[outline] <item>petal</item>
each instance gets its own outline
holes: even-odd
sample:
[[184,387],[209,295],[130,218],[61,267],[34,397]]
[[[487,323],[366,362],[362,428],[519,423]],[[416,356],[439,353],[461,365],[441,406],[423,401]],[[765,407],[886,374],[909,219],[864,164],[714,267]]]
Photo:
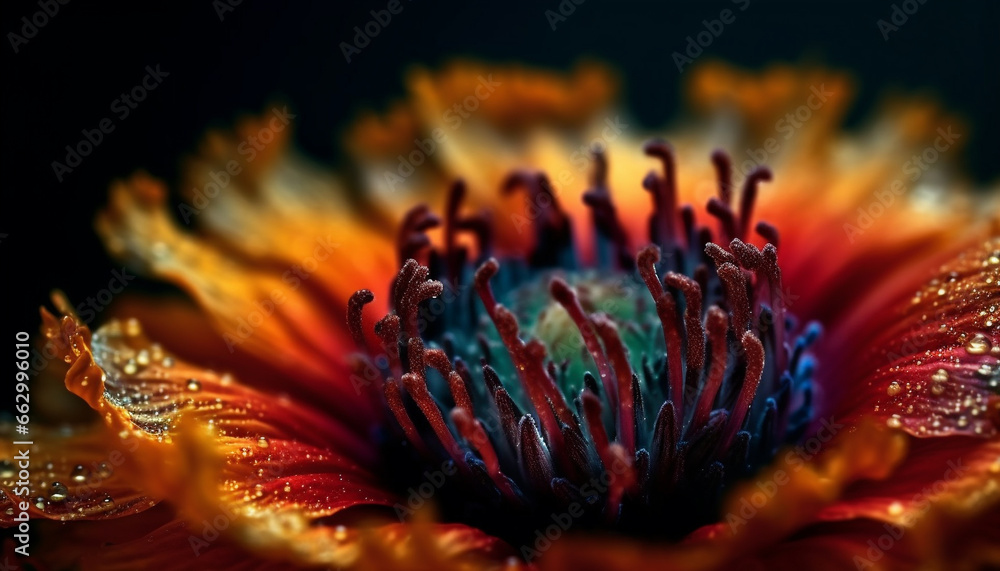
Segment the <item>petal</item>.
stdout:
[[[108,207],[97,217],[97,229],[110,253],[145,274],[180,285],[211,317],[229,352],[248,352],[291,374],[296,383],[311,388],[314,398],[351,413],[348,403],[354,390],[349,383],[330,383],[330,379],[347,379],[340,356],[353,345],[345,326],[347,298],[359,288],[389,285],[396,264],[391,237],[380,231],[381,225],[357,216],[337,182],[308,163],[283,151],[252,161],[237,151],[245,144],[236,136],[209,135],[203,154],[188,166],[189,199],[178,207],[185,224],[199,223],[203,231],[196,235],[179,224],[169,210],[165,185],[143,173],[112,185]],[[230,177],[226,170],[232,163],[245,169]]]
[[[964,435],[986,439],[998,436],[1000,381],[1000,241],[1000,237],[981,241],[935,271],[933,276],[881,314],[874,315],[846,346],[852,349],[843,369],[834,373],[841,379],[857,379],[851,383],[840,382],[838,387],[839,409],[835,414],[839,422],[850,423],[863,416],[874,416],[917,437]],[[975,439],[961,441],[974,444]]]
[[[27,502],[30,518],[58,519],[62,521],[115,518],[139,513],[155,505],[156,501],[145,492],[140,484],[126,476],[134,467],[133,454],[139,443],[129,432],[114,433],[102,426],[57,429],[33,425],[30,436],[13,435],[12,425],[6,425],[0,453],[0,527],[16,526],[14,519],[22,502]],[[23,481],[17,474],[25,467],[31,476]],[[21,446],[12,442],[30,440],[33,445]],[[32,496],[28,496],[25,486],[30,489]],[[27,460],[22,459],[27,450]],[[27,466],[20,465],[26,460]]]
[[724,503],[722,522],[701,528],[677,546],[667,548],[630,544],[615,549],[615,542],[599,542],[570,538],[553,544],[552,555],[541,560],[541,569],[628,569],[648,566],[682,570],[723,569],[744,565],[770,550],[782,549],[787,538],[815,523],[817,515],[826,507],[834,503],[845,489],[859,482],[887,478],[906,451],[905,437],[875,424],[862,424],[852,431],[843,431],[819,455],[806,455],[792,451],[780,455],[775,465],[757,475],[754,480],[738,485]]
[[356,552],[347,536],[339,537],[334,528],[313,524],[344,509],[360,505],[391,506],[397,498],[377,485],[380,480],[363,465],[374,465],[375,451],[364,438],[336,419],[315,413],[307,407],[245,388],[230,377],[198,369],[161,350],[155,354],[136,322],[111,322],[93,334],[68,315],[58,322],[49,314],[44,315],[49,334],[59,338],[70,366],[66,386],[96,409],[111,431],[130,433],[138,444],[134,453],[135,467],[129,475],[158,497],[169,498],[188,522],[196,523],[222,515],[233,520],[228,534],[265,555],[281,558],[345,562]]

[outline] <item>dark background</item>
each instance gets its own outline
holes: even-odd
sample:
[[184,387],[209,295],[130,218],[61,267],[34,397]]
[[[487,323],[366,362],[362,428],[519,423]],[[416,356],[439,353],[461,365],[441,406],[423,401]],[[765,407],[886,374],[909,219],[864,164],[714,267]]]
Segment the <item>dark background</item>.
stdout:
[[[735,7],[729,0],[690,2],[638,2],[586,0],[553,32],[543,12],[558,9],[558,0],[517,3],[491,1],[465,4],[402,0],[404,10],[348,65],[338,46],[371,19],[369,10],[386,8],[387,1],[285,3],[245,0],[220,19],[211,1],[179,3],[139,2],[111,6],[72,0],[15,54],[6,37],[40,9],[36,2],[4,2],[2,21],[3,98],[2,207],[0,250],[6,283],[3,316],[8,337],[16,330],[38,331],[37,308],[57,286],[78,301],[106,286],[113,266],[91,228],[95,210],[104,203],[109,181],[141,168],[175,182],[180,157],[193,149],[207,126],[226,126],[243,113],[260,111],[275,100],[287,101],[298,115],[295,125],[297,145],[315,158],[333,163],[343,159],[336,140],[357,109],[383,106],[403,92],[402,73],[413,62],[435,66],[456,55],[566,69],[583,57],[600,59],[618,68],[624,81],[626,107],[647,126],[664,125],[676,112],[680,77],[670,55],[723,9]],[[999,178],[1000,3],[927,0],[886,43],[875,22],[891,16],[893,1],[827,2],[752,0],[700,58],[720,57],[754,69],[775,61],[820,63],[854,72],[861,90],[849,122],[862,119],[880,92],[893,88],[930,94],[967,119],[973,129],[963,158],[965,171],[979,183]],[[51,161],[64,159],[65,149],[109,114],[110,102],[142,80],[145,66],[158,64],[171,75],[125,120],[115,120],[116,129],[60,184],[52,173]]]

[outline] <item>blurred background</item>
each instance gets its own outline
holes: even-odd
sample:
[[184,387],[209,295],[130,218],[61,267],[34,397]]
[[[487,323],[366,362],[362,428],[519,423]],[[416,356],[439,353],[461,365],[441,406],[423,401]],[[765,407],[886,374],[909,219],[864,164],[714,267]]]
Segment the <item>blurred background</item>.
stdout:
[[[886,89],[929,95],[966,120],[971,129],[960,165],[973,182],[983,183],[1000,177],[1000,104],[1000,3],[880,0],[823,2],[746,0],[615,2],[556,0],[460,3],[400,0],[402,8],[371,42],[347,62],[341,49],[388,1],[268,3],[257,0],[97,4],[80,0],[5,2],[3,12],[3,151],[0,157],[4,187],[0,223],[0,248],[8,294],[3,312],[8,339],[18,330],[38,331],[38,309],[53,288],[61,288],[76,302],[107,286],[112,268],[121,267],[106,256],[91,226],[95,211],[104,204],[109,182],[141,168],[176,185],[181,157],[193,150],[208,126],[226,127],[243,114],[260,112],[276,101],[287,102],[296,115],[294,141],[309,157],[336,166],[345,160],[339,140],[351,119],[364,109],[382,110],[404,93],[403,74],[414,63],[436,68],[457,56],[566,71],[583,58],[607,63],[621,74],[624,107],[645,127],[665,126],[677,114],[682,77],[670,55],[725,9],[733,9],[737,17],[698,59],[719,58],[753,70],[773,62],[816,63],[853,73],[859,90],[846,126],[862,121]],[[79,142],[82,129],[95,129],[119,95],[138,84],[157,64],[168,75],[94,150],[60,182],[53,173],[52,160],[65,160],[65,145]],[[904,8],[911,12],[897,30],[878,28]],[[46,7],[59,12],[46,18],[34,16]],[[24,20],[46,21],[32,32]],[[139,280],[143,289],[166,287]],[[567,14],[562,21],[545,12]]]

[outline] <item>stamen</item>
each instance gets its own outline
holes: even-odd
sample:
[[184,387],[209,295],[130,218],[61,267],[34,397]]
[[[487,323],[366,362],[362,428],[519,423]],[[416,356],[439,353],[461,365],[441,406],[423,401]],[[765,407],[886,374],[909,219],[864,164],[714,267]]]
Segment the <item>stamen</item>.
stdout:
[[728,446],[736,432],[740,429],[752,403],[763,373],[765,356],[762,344],[750,331],[742,333],[741,344],[744,350],[746,362],[746,369],[739,396],[732,409],[733,413],[729,421],[722,446],[723,450]]
[[596,364],[600,378],[613,409],[617,410],[617,392],[614,388],[612,374],[609,364],[595,333],[593,325],[584,313],[583,309],[577,296],[565,281],[560,278],[555,278],[550,281],[550,292],[554,299],[564,307],[580,333],[585,346],[590,353]]
[[731,160],[727,153],[721,150],[717,150],[712,153],[711,158],[713,164],[716,170],[719,186],[719,198],[723,204],[730,206],[732,198],[732,165]]
[[651,482],[655,482],[657,486],[653,491],[653,495],[662,500],[667,490],[669,490],[676,481],[678,474],[675,466],[676,450],[676,439],[679,432],[679,425],[674,406],[672,401],[666,401],[661,406],[654,424],[651,448],[652,452],[651,465]]
[[739,235],[735,237],[744,238],[749,230],[749,226],[758,189],[758,183],[772,181],[772,172],[766,167],[761,166],[756,168],[750,173],[745,181],[741,197]]
[[665,141],[654,140],[646,144],[643,149],[647,156],[656,157],[662,162],[664,175],[662,178],[653,175],[652,179],[646,179],[656,183],[645,188],[654,194],[654,201],[657,235],[650,240],[665,247],[673,244],[676,238],[674,217],[676,213],[676,178],[673,151]]
[[524,477],[534,488],[536,492],[549,493],[554,474],[550,458],[536,427],[533,417],[529,415],[524,415],[519,422],[519,441],[518,454]]
[[737,238],[739,230],[736,216],[729,205],[714,197],[709,200],[707,206],[707,210],[709,214],[717,218],[722,226],[722,230],[727,238],[732,239]]
[[733,315],[733,326],[736,334],[741,335],[748,329],[751,317],[747,291],[746,279],[742,270],[735,265],[727,262],[718,267],[717,273],[723,284],[727,300]]
[[684,320],[686,333],[687,347],[687,371],[686,386],[697,387],[704,363],[705,331],[701,323],[702,307],[702,291],[700,287],[693,279],[681,274],[670,272],[665,275],[664,283],[681,291],[685,300]]
[[674,402],[679,417],[683,419],[684,397],[684,374],[682,368],[681,350],[682,344],[682,333],[679,327],[675,304],[671,296],[665,292],[656,274],[654,264],[659,258],[659,249],[654,246],[650,246],[642,251],[636,261],[640,268],[640,273],[650,292],[653,297],[657,314],[662,326],[666,353],[670,388],[670,397]]
[[354,293],[348,301],[347,324],[352,336],[354,342],[358,350],[367,353],[369,349],[363,330],[362,317],[363,307],[374,300],[374,294],[365,288]]
[[701,428],[707,420],[721,385],[727,365],[729,350],[727,342],[728,323],[729,319],[727,314],[714,305],[708,311],[706,319],[711,353],[711,362],[706,381],[702,387],[689,428],[689,432]]
[[634,414],[634,404],[631,385],[632,373],[626,350],[618,333],[617,327],[604,314],[598,314],[591,317],[597,331],[612,362],[616,378],[618,399],[617,432],[618,438],[626,452],[631,456],[635,451]]
[[397,423],[402,429],[409,442],[422,454],[427,454],[426,446],[418,432],[404,405],[400,388],[398,384],[394,379],[390,377],[385,382],[383,388],[387,404]]
[[397,239],[397,251],[401,265],[407,260],[418,257],[419,252],[430,246],[429,238],[425,235],[426,230],[439,226],[441,221],[438,217],[431,213],[426,205],[421,204],[408,211],[404,218]]
[[755,228],[756,232],[768,242],[777,247],[779,246],[779,232],[776,227],[764,221],[759,221]]
[[[607,183],[607,159],[602,149],[593,149],[595,167],[590,189],[584,196],[596,230],[600,268],[636,269],[654,303],[643,296],[625,308],[600,303],[611,294],[604,276],[554,277],[546,268],[575,269],[570,219],[560,208],[546,176],[522,171],[507,178],[505,192],[523,189],[539,212],[534,218],[536,242],[526,264],[515,264],[494,283],[501,264],[489,254],[490,219],[487,215],[461,216],[466,187],[460,180],[451,187],[445,210],[442,250],[432,248],[424,232],[440,223],[424,206],[412,209],[406,216],[397,245],[403,261],[389,292],[393,312],[374,325],[386,359],[374,357],[363,327],[363,308],[375,298],[368,289],[356,292],[348,301],[347,320],[353,342],[364,355],[351,358],[355,372],[380,378],[370,396],[383,400],[387,418],[425,460],[448,457],[460,467],[459,504],[448,503],[453,493],[440,495],[456,522],[471,518],[494,534],[520,536],[499,524],[528,516],[531,530],[547,521],[544,514],[574,502],[600,503],[585,516],[587,524],[620,525],[675,536],[692,530],[678,518],[665,523],[655,519],[664,513],[690,512],[692,525],[710,524],[724,488],[770,460],[781,445],[800,439],[813,416],[813,362],[805,352],[819,332],[811,325],[794,338],[785,338],[794,321],[787,318],[776,247],[778,230],[762,221],[754,229],[769,242],[762,250],[745,242],[760,182],[770,180],[770,171],[761,167],[746,178],[738,209],[733,207],[732,162],[721,150],[711,155],[720,187],[706,208],[719,222],[716,232],[697,222],[693,206],[678,205],[674,153],[664,142],[652,142],[644,151],[662,162],[663,174],[650,173],[642,184],[653,195],[654,211],[649,221],[652,244],[629,257],[626,232],[616,212]],[[562,317],[517,315],[498,301],[514,300],[510,307],[538,307],[522,294],[535,294],[546,279],[550,297],[565,310],[590,358],[554,360],[540,337],[521,338],[521,323],[547,341]],[[460,243],[459,231],[474,231],[480,239],[479,263],[471,283],[490,318],[487,322],[459,282],[468,276],[470,253]],[[442,283],[429,278],[442,276],[459,295],[459,303],[444,304],[444,315],[430,327],[420,327],[421,303],[444,292]],[[663,341],[642,348],[654,310],[663,332]],[[607,488],[583,492],[603,472],[614,472]],[[654,422],[648,427],[645,408],[651,399],[661,399]],[[569,283],[588,288],[597,281],[593,294],[582,298]],[[582,373],[583,389],[575,399],[568,392]],[[472,372],[466,363],[477,358],[481,370]],[[428,366],[445,380],[426,376]],[[479,329],[490,321],[496,334]],[[724,238],[724,246],[714,243],[713,234]],[[668,248],[669,257],[661,262],[661,248]],[[430,260],[422,266],[413,255]]]
[[592,221],[600,239],[607,240],[613,249],[616,266],[627,271],[632,268],[634,260],[629,251],[627,234],[618,218],[607,184],[607,162],[606,155],[600,147],[595,146],[592,152],[595,164],[594,174],[592,180],[591,189],[584,193],[583,202],[592,209]]

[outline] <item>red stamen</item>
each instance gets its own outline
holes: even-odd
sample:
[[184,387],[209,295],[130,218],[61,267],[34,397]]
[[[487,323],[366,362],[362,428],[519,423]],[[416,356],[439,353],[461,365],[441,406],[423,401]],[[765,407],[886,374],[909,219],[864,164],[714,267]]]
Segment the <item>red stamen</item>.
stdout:
[[707,378],[701,389],[695,410],[688,429],[688,433],[700,429],[707,421],[723,379],[728,360],[729,352],[727,340],[728,323],[729,319],[727,314],[718,307],[714,306],[708,309],[706,320],[711,354],[711,362]]
[[687,386],[697,386],[704,363],[705,333],[701,320],[702,300],[702,291],[697,282],[685,275],[670,272],[665,275],[664,283],[681,291],[686,301],[684,316],[687,344]]
[[420,437],[418,432],[413,422],[410,418],[403,402],[400,388],[398,384],[394,379],[390,377],[385,381],[383,389],[387,404],[398,424],[403,430],[407,438],[410,442],[420,453],[427,453],[426,445]]
[[564,307],[579,331],[586,347],[594,360],[603,386],[613,408],[617,410],[617,394],[614,388],[614,382],[609,364],[591,323],[585,314],[578,297],[566,282],[560,278],[555,278],[550,281],[549,290],[554,299]]
[[734,331],[736,335],[741,335],[748,329],[751,318],[749,303],[747,293],[747,281],[742,269],[731,263],[725,263],[718,267],[717,273],[723,285],[733,318]]
[[748,331],[742,334],[741,341],[746,361],[746,371],[739,395],[732,409],[720,450],[726,450],[737,432],[741,429],[744,420],[754,399],[764,368],[765,355],[763,345],[751,332]]
[[622,342],[616,326],[606,315],[597,314],[592,316],[592,321],[602,341],[614,368],[617,386],[618,402],[617,429],[618,439],[629,455],[633,455],[635,451],[634,403],[631,389],[632,371],[628,359],[627,352]]
[[737,237],[744,238],[748,232],[759,183],[772,180],[771,170],[766,167],[761,166],[756,168],[750,173],[745,181],[741,196],[739,233]]
[[731,205],[732,195],[732,165],[731,160],[727,153],[721,150],[717,150],[712,153],[711,159],[716,170],[719,186],[719,198],[726,206]]
[[358,350],[367,353],[369,352],[368,344],[364,334],[362,318],[363,307],[374,300],[374,296],[370,290],[363,289],[355,292],[348,301],[347,324],[352,336],[354,342]]

